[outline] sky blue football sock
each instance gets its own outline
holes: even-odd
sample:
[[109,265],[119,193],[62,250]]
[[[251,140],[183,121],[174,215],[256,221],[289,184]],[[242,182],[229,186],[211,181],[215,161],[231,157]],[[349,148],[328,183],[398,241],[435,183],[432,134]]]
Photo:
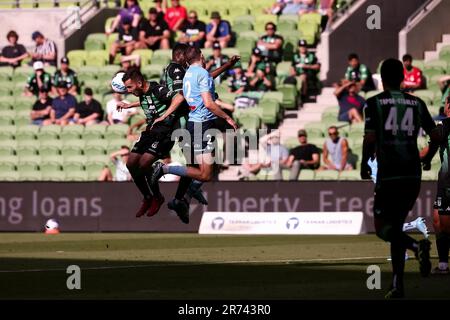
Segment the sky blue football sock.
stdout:
[[187,167],[183,166],[168,166],[168,173],[183,177],[187,176]]

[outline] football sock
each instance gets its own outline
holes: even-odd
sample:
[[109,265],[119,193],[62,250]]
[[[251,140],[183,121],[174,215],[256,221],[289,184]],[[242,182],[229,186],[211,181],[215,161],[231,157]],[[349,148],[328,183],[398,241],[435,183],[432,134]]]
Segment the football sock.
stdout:
[[401,235],[402,242],[405,249],[409,249],[415,252],[416,253],[418,249],[418,241],[406,234],[407,233],[402,232]]
[[151,172],[146,172],[145,175],[146,180],[147,184],[153,195],[159,198],[162,198],[162,195],[160,191],[159,184],[158,182],[153,185],[150,185],[151,178],[153,170],[148,170]]
[[176,192],[175,198],[179,200],[183,199],[192,181],[192,179],[188,177],[181,177]]
[[137,187],[144,197],[145,199],[149,199],[151,196],[151,192],[144,174],[138,170],[130,170],[130,173],[133,179],[133,181]]
[[406,250],[402,243],[402,240],[396,239],[391,242],[391,255],[392,259],[393,279],[393,286],[397,288],[403,288],[403,278],[405,263],[405,254]]
[[436,234],[436,244],[440,263],[444,263],[448,264],[449,244],[449,238],[447,234],[442,232],[440,232]]
[[186,197],[188,201],[189,203],[195,193],[200,189],[203,184],[203,182],[197,180],[193,180],[191,184],[190,184],[186,194]]

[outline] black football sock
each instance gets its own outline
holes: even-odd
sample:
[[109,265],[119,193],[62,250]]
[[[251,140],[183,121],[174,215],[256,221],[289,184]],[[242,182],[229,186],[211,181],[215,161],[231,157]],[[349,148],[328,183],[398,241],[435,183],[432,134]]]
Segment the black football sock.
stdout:
[[450,239],[447,234],[443,233],[444,232],[440,232],[436,234],[436,245],[440,263],[448,263],[449,245],[449,241]]
[[403,231],[401,235],[404,248],[412,250],[415,253],[417,253],[418,249],[418,241],[408,235],[404,232]]
[[149,188],[155,197],[156,196],[157,198],[161,198],[163,197],[160,191],[159,184],[158,180],[154,185],[150,185],[151,178],[152,174],[152,170],[151,169],[150,173],[146,173],[145,175],[147,183],[149,187]]
[[188,177],[181,177],[176,191],[175,198],[175,199],[180,200],[182,200],[184,197],[192,181],[192,179]]
[[200,189],[203,184],[203,182],[197,180],[193,180],[189,186],[188,191],[187,189],[186,197],[189,203],[195,193]]
[[393,277],[393,282],[392,284],[394,288],[403,289],[403,279],[405,263],[405,256],[406,250],[398,236],[391,242],[391,255],[392,259]]
[[151,191],[148,185],[144,174],[143,174],[138,170],[131,170],[130,173],[133,179],[133,181],[145,199],[149,199],[151,196]]

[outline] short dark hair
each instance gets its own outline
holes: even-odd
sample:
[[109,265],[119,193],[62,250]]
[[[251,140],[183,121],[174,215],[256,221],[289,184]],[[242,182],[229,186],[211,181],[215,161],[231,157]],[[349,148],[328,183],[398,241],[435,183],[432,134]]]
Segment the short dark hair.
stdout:
[[191,64],[194,62],[199,60],[201,56],[201,52],[202,53],[200,49],[196,47],[189,47],[186,51],[186,62],[190,64]]
[[12,30],[8,32],[7,35],[7,39],[8,41],[10,37],[15,37],[17,39],[19,38],[17,33],[13,30]]
[[186,53],[189,47],[189,45],[182,43],[176,43],[172,51],[172,60],[177,61],[182,61],[184,62],[186,58]]
[[87,87],[84,89],[84,94],[89,96],[93,96],[93,90],[91,88]]
[[128,146],[124,145],[123,146],[122,144],[121,149],[125,149],[130,150],[130,148]]
[[265,25],[265,30],[268,26],[272,26],[275,32],[277,29],[277,27],[275,23],[271,22],[267,22]]
[[122,81],[125,82],[130,79],[133,81],[137,82],[139,81],[144,82],[145,80],[144,76],[142,74],[138,69],[134,68],[130,68],[124,75],[122,78]]
[[359,60],[359,56],[355,53],[350,53],[348,56],[348,61],[353,60],[351,59],[355,59]]
[[403,66],[402,62],[397,59],[390,58],[383,61],[380,72],[383,84],[393,87],[399,87],[404,79]]
[[404,56],[403,54],[402,60],[403,62],[408,61],[412,61],[413,59],[411,55],[409,54],[405,54]]

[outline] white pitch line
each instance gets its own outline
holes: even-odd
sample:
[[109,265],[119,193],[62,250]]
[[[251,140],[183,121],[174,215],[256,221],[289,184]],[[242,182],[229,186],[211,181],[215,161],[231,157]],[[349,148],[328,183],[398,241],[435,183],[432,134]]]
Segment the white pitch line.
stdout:
[[[357,257],[335,258],[324,258],[308,259],[264,260],[237,260],[213,262],[176,263],[176,264],[166,262],[158,264],[155,263],[151,264],[131,265],[117,266],[84,267],[80,270],[97,270],[120,269],[144,268],[151,267],[163,267],[192,266],[211,265],[228,264],[251,264],[268,263],[272,264],[283,263],[287,264],[292,263],[302,263],[319,262],[332,261],[330,262],[339,261],[349,261],[381,259],[387,259],[387,256],[373,256],[371,257]],[[61,271],[66,271],[66,269],[58,268],[50,268],[48,269],[31,269],[9,270],[0,270],[0,273],[15,273],[38,272]]]

